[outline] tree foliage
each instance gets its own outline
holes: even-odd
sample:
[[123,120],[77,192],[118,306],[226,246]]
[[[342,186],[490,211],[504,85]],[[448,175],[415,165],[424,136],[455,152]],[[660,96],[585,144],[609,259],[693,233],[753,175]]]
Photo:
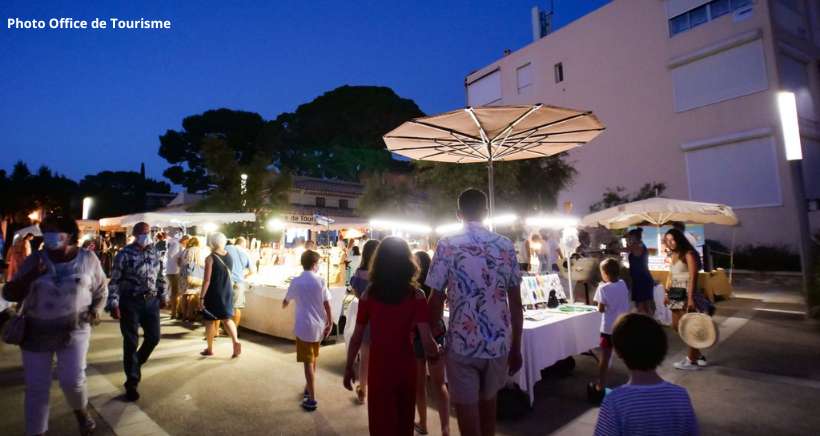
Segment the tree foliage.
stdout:
[[[575,173],[574,168],[563,160],[562,155],[545,158],[494,163],[494,172],[495,211],[513,211],[524,213],[554,209],[558,193],[570,183]],[[444,219],[454,217],[456,210],[456,200],[460,192],[471,187],[487,192],[488,188],[488,175],[487,166],[483,164],[458,164],[427,162],[416,162],[415,166],[419,187],[428,195],[431,209],[430,214],[437,219]]]
[[666,184],[662,182],[653,182],[649,183],[645,183],[638,191],[631,194],[625,192],[625,188],[621,186],[613,188],[608,188],[602,195],[602,199],[590,206],[590,212],[595,212],[619,205],[632,202],[659,196],[666,190]]
[[0,213],[15,222],[26,223],[28,214],[33,210],[42,208],[49,213],[72,213],[72,200],[77,190],[77,183],[62,175],[53,173],[48,167],[42,166],[33,174],[24,162],[18,161],[14,166],[11,174],[7,176],[5,171],[0,172],[0,192],[3,192],[4,199],[0,204]]
[[326,93],[288,113],[281,114],[274,120],[266,121],[257,113],[222,109],[214,110],[184,118],[181,131],[169,130],[160,137],[159,155],[173,165],[163,173],[170,180],[185,187],[189,192],[208,192],[216,189],[228,194],[224,186],[236,180],[237,171],[280,171],[299,175],[356,181],[364,171],[379,171],[399,165],[385,148],[382,136],[406,120],[424,115],[412,100],[400,98],[390,88],[369,86],[343,86]]
[[79,183],[78,192],[81,197],[89,196],[93,198],[93,204],[90,214],[91,218],[96,219],[107,217],[124,215],[142,211],[145,199],[143,195],[147,192],[158,193],[171,193],[171,186],[165,182],[143,177],[139,172],[129,171],[104,171],[97,174],[85,176]]

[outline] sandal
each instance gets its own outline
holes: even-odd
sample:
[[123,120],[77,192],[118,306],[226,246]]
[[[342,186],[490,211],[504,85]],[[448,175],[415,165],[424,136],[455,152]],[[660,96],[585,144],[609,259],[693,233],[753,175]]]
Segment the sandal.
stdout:
[[364,390],[361,385],[357,385],[356,387],[357,403],[361,405],[365,403],[366,394],[365,394]]
[[213,354],[213,352],[207,349],[206,349],[201,352],[200,353],[201,356],[212,356]]
[[233,353],[232,358],[237,358],[240,356],[241,352],[241,343],[238,342],[233,345]]
[[414,426],[416,433],[423,436],[428,434],[427,430],[423,429],[418,423],[414,423]]

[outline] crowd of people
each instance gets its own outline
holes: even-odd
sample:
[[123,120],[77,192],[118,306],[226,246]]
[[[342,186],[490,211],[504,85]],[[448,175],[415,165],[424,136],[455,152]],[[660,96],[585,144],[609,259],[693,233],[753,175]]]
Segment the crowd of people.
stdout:
[[[458,216],[465,224],[462,231],[439,240],[432,258],[425,252],[413,252],[405,240],[395,237],[367,241],[355,255],[356,267],[345,277],[359,303],[346,360],[343,383],[367,409],[371,435],[428,434],[426,378],[429,374],[442,434],[449,434],[449,413],[453,405],[461,435],[494,435],[498,392],[522,366],[523,312],[520,289],[522,276],[530,267],[530,261],[523,262],[511,240],[487,229],[481,224],[488,212],[485,193],[470,188],[458,197]],[[87,410],[88,396],[85,379],[86,358],[92,326],[98,323],[103,309],[119,322],[122,337],[125,399],[137,402],[142,369],[160,340],[160,309],[168,309],[173,318],[184,318],[194,302],[205,323],[207,346],[201,356],[214,355],[213,343],[221,322],[231,339],[233,359],[243,353],[237,330],[251,266],[242,237],[230,245],[222,233],[211,233],[206,242],[211,253],[203,260],[197,237],[159,234],[152,240],[150,225],[141,222],[132,228],[133,240],[112,259],[109,282],[98,257],[78,246],[79,228],[71,217],[48,216],[41,224],[45,248],[23,258],[2,293],[7,300],[18,302],[26,321],[22,346],[26,388],[26,432],[35,435],[47,432],[51,363],[56,355],[58,380],[77,418],[81,434],[92,434],[96,425]],[[600,263],[601,283],[594,298],[602,315],[599,378],[587,388],[603,400],[596,434],[696,434],[699,428],[686,390],[661,380],[656,371],[667,351],[666,335],[651,315],[646,248],[638,232],[630,232],[627,248],[632,289],[621,279],[619,262],[610,258]],[[320,344],[333,329],[328,284],[317,271],[321,255],[309,245],[299,259],[304,272],[292,280],[282,306],[295,303],[296,360],[304,365],[305,384],[301,406],[308,411],[318,410],[316,381]],[[683,233],[673,228],[664,237],[672,258],[668,300],[677,321],[686,311],[710,312],[714,309],[696,286],[701,259]],[[614,351],[630,370],[630,382],[606,394],[608,365]],[[674,367],[689,370],[707,365],[701,351],[690,347],[687,358]],[[558,249],[547,241],[535,241],[548,247],[543,263],[549,271],[558,266]]]

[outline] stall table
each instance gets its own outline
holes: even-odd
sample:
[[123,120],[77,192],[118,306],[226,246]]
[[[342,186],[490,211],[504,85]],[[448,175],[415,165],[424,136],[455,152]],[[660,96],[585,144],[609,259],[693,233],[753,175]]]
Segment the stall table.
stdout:
[[[717,269],[710,272],[699,272],[698,281],[699,287],[703,290],[705,295],[710,301],[714,302],[716,297],[727,298],[731,298],[733,291],[732,285],[729,281],[726,271],[722,269]],[[650,273],[658,284],[665,285],[669,272],[668,270],[650,270]]]
[[[523,324],[522,349],[523,365],[520,371],[511,377],[510,381],[517,383],[520,388],[527,393],[531,406],[534,401],[534,386],[541,378],[541,370],[551,366],[562,360],[591,350],[597,347],[600,341],[600,326],[602,314],[596,310],[587,312],[565,313],[548,309],[545,314],[545,318],[537,321],[526,319],[530,311],[525,312],[525,319]],[[445,319],[449,315],[445,311]]]
[[[252,285],[246,293],[246,306],[243,310],[242,317],[242,326],[251,330],[277,337],[294,340],[295,304],[291,303],[287,308],[282,309],[282,303],[287,292],[286,288],[264,285]],[[331,287],[331,313],[334,323],[337,323],[341,314],[343,302],[346,292],[345,287]]]

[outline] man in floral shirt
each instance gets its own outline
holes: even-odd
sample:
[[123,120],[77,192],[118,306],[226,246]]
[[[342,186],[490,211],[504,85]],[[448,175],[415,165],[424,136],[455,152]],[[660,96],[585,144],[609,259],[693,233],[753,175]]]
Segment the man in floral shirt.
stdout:
[[523,317],[520,292],[521,277],[513,243],[507,238],[487,230],[481,223],[487,215],[487,198],[483,192],[468,188],[458,198],[459,218],[466,224],[460,233],[443,238],[439,242],[425,283],[434,290],[430,298],[431,318],[430,325],[435,326],[442,317],[445,294],[449,305],[449,324],[446,340],[447,348],[446,361],[448,382],[451,398],[456,407],[459,428],[462,435],[495,434],[497,392],[505,385],[509,375],[516,373],[522,367],[521,340]]
[[[167,305],[166,288],[166,279],[161,257],[152,243],[150,235],[150,226],[146,223],[137,223],[133,229],[134,242],[126,246],[115,258],[112,269],[107,309],[114,319],[118,319],[123,337],[123,358],[124,362],[126,398],[130,401],[136,401],[139,397],[137,386],[141,378],[141,366],[147,361],[160,339],[160,309]],[[138,350],[139,330],[141,325],[143,329],[144,339]]]

